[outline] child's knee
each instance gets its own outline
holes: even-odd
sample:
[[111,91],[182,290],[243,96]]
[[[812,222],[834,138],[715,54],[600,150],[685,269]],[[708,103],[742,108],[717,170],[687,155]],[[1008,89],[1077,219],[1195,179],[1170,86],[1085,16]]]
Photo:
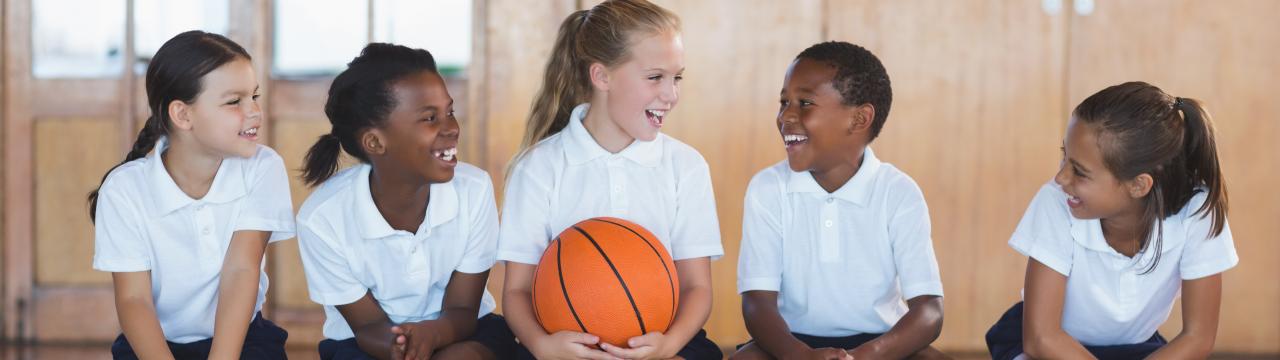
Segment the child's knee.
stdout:
[[728,358],[731,360],[771,360],[774,359],[753,343],[748,343]]

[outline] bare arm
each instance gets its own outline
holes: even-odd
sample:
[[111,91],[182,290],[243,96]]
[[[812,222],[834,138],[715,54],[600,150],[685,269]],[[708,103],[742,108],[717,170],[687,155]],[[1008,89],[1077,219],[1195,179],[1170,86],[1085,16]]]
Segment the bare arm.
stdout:
[[1029,258],[1025,278],[1023,333],[1024,351],[1027,356],[1037,359],[1057,358],[1070,359],[1091,359],[1095,358],[1080,343],[1066,333],[1061,326],[1062,313],[1064,304],[1067,278],[1033,258]]
[[1183,359],[1188,358],[1203,359],[1209,356],[1215,344],[1220,312],[1221,292],[1221,274],[1217,274],[1198,279],[1182,281],[1182,297],[1183,331],[1169,343],[1151,355],[1150,359]]
[[866,343],[850,352],[857,358],[865,357],[899,359],[905,358],[926,348],[939,336],[942,329],[943,319],[943,303],[941,297],[934,295],[926,295],[912,298],[907,301],[909,310],[889,331],[873,340]]
[[118,318],[126,338],[133,349],[140,359],[174,359],[168,347],[156,313],[152,294],[150,270],[137,272],[112,272],[115,299]]
[[220,273],[217,310],[215,315],[214,334],[210,356],[214,359],[239,359],[249,323],[254,316],[253,310],[257,300],[262,261],[270,233],[266,231],[253,231],[244,230],[234,232]]

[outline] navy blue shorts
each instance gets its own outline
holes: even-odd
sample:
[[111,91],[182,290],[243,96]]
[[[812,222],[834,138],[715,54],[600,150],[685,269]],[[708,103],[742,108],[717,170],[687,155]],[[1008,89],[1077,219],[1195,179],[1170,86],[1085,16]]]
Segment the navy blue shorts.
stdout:
[[[986,335],[987,346],[993,359],[1000,360],[1010,360],[1023,353],[1022,329],[1023,311],[1023,302],[1019,302],[1007,311],[990,329]],[[1157,331],[1153,336],[1144,342],[1135,344],[1103,346],[1083,346],[1099,360],[1117,359],[1115,360],[1145,358],[1168,343]]]
[[[705,330],[700,330],[676,355],[688,360],[719,360],[724,358],[723,353],[717,345],[707,337]],[[523,360],[531,360],[536,358],[524,347],[519,345],[518,350],[518,359]]]
[[[288,336],[287,332],[270,321],[263,318],[260,311],[250,323],[248,327],[240,358],[245,359],[260,359],[264,360],[275,359],[286,359],[285,344]],[[175,359],[208,359],[211,349],[212,339],[211,338],[183,344],[166,342]],[[114,359],[139,359],[127,340],[124,334],[120,334],[112,344],[111,351]]]
[[[881,336],[883,334],[872,333],[868,333],[839,337],[823,337],[797,333],[790,333],[795,337],[809,347],[814,349],[825,348],[835,348],[839,349],[850,350],[862,345]],[[737,345],[737,349],[740,349],[753,341],[747,341],[749,342]]]
[[[517,353],[516,347],[520,346],[516,342],[515,337],[502,316],[491,313],[477,319],[475,334],[463,341],[475,341],[481,344],[495,354],[498,359],[512,359]],[[359,348],[355,338],[341,340],[326,339],[319,343],[319,352],[321,360],[372,360],[373,358],[369,356]]]

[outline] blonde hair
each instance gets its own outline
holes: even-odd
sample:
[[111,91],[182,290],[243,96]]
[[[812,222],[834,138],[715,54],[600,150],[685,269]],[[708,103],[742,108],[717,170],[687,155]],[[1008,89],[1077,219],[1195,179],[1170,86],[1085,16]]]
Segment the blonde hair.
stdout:
[[581,103],[589,101],[592,89],[588,69],[591,64],[598,63],[611,67],[626,61],[630,55],[628,49],[634,42],[636,34],[651,35],[680,32],[680,19],[672,12],[645,0],[610,0],[601,3],[588,10],[580,10],[571,14],[561,23],[555,44],[545,70],[542,85],[533,102],[519,150],[509,166],[509,170],[538,142],[563,130],[574,107]]

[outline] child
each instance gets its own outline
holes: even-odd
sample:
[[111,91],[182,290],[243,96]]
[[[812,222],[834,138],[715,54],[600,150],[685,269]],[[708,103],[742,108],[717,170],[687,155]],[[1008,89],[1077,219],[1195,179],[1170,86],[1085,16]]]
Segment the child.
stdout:
[[[986,333],[987,344],[994,358],[1046,357],[1118,359],[1157,358],[1206,358],[1212,349],[1217,329],[1221,289],[1221,273],[1239,263],[1226,217],[1227,194],[1219,164],[1211,120],[1197,100],[1173,97],[1148,83],[1129,82],[1102,90],[1081,102],[1073,111],[1062,146],[1064,156],[1059,173],[1036,194],[1008,244],[1028,258],[1023,302],[1015,305]],[[1166,320],[1180,290],[1182,295],[1183,331],[1169,343],[1156,330]]]
[[867,145],[880,134],[889,112],[892,97],[889,78],[880,60],[863,47],[843,42],[827,42],[814,45],[799,54],[786,73],[776,122],[787,153],[787,159],[758,173],[749,184],[745,201],[738,285],[747,329],[754,339],[736,352],[734,359],[778,359],[919,358],[943,356],[928,345],[938,337],[942,324],[942,286],[930,236],[930,220],[923,195],[913,179],[894,166],[880,161]]
[[[539,359],[596,358],[654,359],[678,356],[688,359],[721,359],[723,353],[700,331],[711,311],[710,259],[723,255],[708,166],[695,149],[659,132],[669,111],[678,103],[678,85],[684,69],[679,19],[669,11],[643,0],[611,0],[570,15],[561,25],[541,89],[536,98],[521,148],[510,170],[503,209],[498,258],[507,262],[504,290],[504,311],[521,343]],[[627,219],[649,229],[669,249],[679,274],[680,300],[674,321],[666,332],[653,332],[629,339],[627,348],[600,343],[597,336],[573,332],[546,333],[534,316],[531,294],[534,269],[552,237],[576,222],[596,216],[611,216]]]
[[[489,270],[495,260],[497,220],[493,189],[487,172],[455,159],[460,132],[451,97],[429,52],[390,44],[370,43],[332,83],[325,109],[333,130],[319,138],[307,154],[304,177],[309,186],[319,185],[304,203],[298,215],[300,250],[312,300],[325,306],[326,318],[319,350],[322,359],[508,359],[516,341],[501,316],[491,313],[496,304],[485,288]],[[341,150],[359,160],[359,164],[336,173]]]
[[191,30],[176,36],[161,46],[147,68],[146,89],[150,114],[126,158],[105,175],[99,188],[89,196],[90,214],[95,223],[94,269],[112,272],[117,314],[123,331],[111,347],[114,359],[212,358],[283,359],[287,333],[260,315],[268,284],[262,261],[268,243],[293,237],[292,204],[283,160],[271,149],[256,142],[263,115],[258,104],[258,83],[248,55],[241,46],[220,35]]

